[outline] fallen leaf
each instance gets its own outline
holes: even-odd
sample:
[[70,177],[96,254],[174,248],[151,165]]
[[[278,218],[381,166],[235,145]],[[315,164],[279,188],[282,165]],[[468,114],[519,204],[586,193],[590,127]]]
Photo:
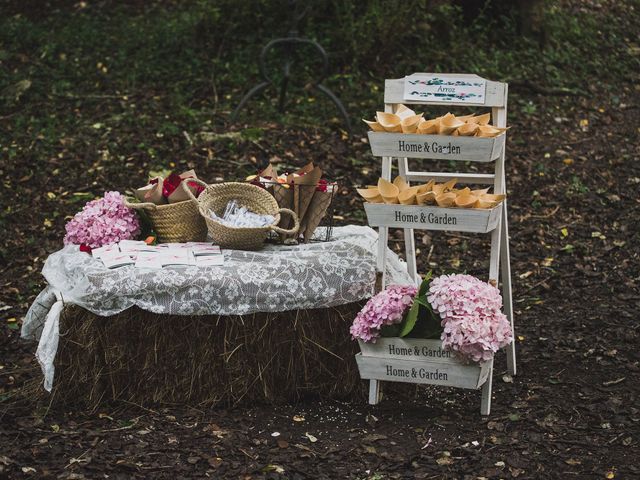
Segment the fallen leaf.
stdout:
[[303,416],[298,415],[294,415],[293,417],[293,421],[297,422],[301,422],[305,421],[305,417]]
[[277,442],[278,447],[282,449],[285,449],[289,447],[289,445],[287,441],[282,439],[278,439]]
[[317,442],[318,439],[313,435],[307,432],[305,433],[305,437],[309,439],[309,441],[313,443]]
[[565,463],[569,465],[575,466],[576,465],[581,465],[581,461],[573,458],[568,458],[570,459],[565,460]]

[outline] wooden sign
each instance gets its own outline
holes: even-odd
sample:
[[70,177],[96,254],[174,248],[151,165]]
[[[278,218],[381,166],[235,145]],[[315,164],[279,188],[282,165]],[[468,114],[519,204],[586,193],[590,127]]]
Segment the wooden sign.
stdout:
[[486,233],[496,229],[501,213],[501,204],[491,209],[459,208],[447,208],[435,206],[427,206],[392,204],[364,203],[369,225],[375,227],[388,227],[469,232]]
[[411,134],[369,131],[368,136],[373,156],[386,157],[398,157],[442,159],[462,161],[489,162],[496,160],[500,155],[504,147],[506,137],[504,133],[494,138],[435,135]]
[[356,359],[361,377],[365,379],[449,386],[461,388],[476,389],[480,388],[488,378],[491,362],[464,364],[449,352],[442,349],[442,342],[438,340],[387,338],[381,338],[374,344],[360,342],[361,353],[356,355]]
[[477,104],[484,104],[485,100],[486,80],[479,77],[473,78],[469,78],[469,76],[462,76],[458,77],[449,75],[445,76],[433,75],[413,74],[404,78],[404,102],[422,101],[437,102],[462,104],[466,103]]

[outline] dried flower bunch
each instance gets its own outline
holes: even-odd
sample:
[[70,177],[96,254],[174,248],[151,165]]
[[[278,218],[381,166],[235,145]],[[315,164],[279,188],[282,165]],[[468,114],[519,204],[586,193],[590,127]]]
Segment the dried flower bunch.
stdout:
[[423,119],[423,113],[418,114],[401,103],[396,110],[396,113],[376,112],[376,121],[363,120],[374,132],[389,132],[461,136],[494,137],[504,132],[507,128],[500,128],[489,125],[491,113],[477,115],[471,114],[458,117],[451,113],[431,119]]
[[89,202],[65,226],[66,234],[64,238],[64,244],[77,244],[95,248],[116,243],[122,240],[135,239],[140,232],[140,226],[138,217],[134,211],[126,207],[124,203],[124,198],[118,191],[105,192],[104,197]]
[[414,186],[409,186],[402,176],[397,176],[392,183],[380,177],[377,186],[370,186],[364,189],[357,189],[358,194],[369,203],[379,203],[413,205],[437,205],[441,207],[475,208],[484,209],[493,208],[507,197],[503,194],[492,194],[488,193],[489,188],[473,190],[467,187],[460,189],[454,188],[458,179],[453,179],[447,182],[439,184],[432,180],[425,184]]

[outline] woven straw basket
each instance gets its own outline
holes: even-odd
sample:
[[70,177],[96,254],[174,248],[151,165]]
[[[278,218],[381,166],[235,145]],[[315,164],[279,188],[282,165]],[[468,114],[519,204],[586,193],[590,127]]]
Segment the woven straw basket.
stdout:
[[[139,203],[130,203],[125,201],[125,205],[130,208],[138,210],[143,210],[149,218],[157,235],[158,243],[179,243],[193,241],[204,241],[206,238],[207,228],[203,218],[200,215],[197,207],[191,199],[185,201],[162,205],[158,205],[149,202]],[[188,192],[192,195],[184,180],[180,185]]]
[[[300,225],[297,215],[291,210],[279,207],[272,195],[262,188],[244,183],[230,182],[207,186],[197,199],[192,195],[192,200],[197,203],[200,214],[206,222],[209,234],[214,242],[223,248],[246,250],[256,250],[261,248],[268,235],[271,231],[287,235],[292,235],[298,232]],[[229,201],[235,200],[241,205],[258,214],[266,214],[275,216],[274,224],[264,227],[230,227],[212,219],[209,214],[209,210],[222,217]],[[294,219],[294,226],[290,229],[284,229],[277,226],[281,218],[281,213],[288,213]]]

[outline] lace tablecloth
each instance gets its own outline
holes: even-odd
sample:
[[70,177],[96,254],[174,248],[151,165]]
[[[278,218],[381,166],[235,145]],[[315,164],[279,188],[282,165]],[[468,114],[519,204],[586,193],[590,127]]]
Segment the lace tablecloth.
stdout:
[[[269,246],[257,252],[223,250],[225,265],[217,267],[180,266],[146,271],[130,266],[110,270],[90,255],[79,251],[78,246],[68,246],[48,257],[42,271],[48,285],[37,297],[26,315],[22,328],[22,338],[39,340],[36,356],[43,370],[45,388],[51,391],[54,374],[54,361],[59,341],[59,318],[64,304],[77,305],[97,315],[110,316],[134,306],[159,314],[200,315],[233,315],[328,307],[354,302],[372,296],[376,278],[377,233],[369,227],[348,226],[334,228],[333,241],[293,246]],[[385,267],[388,283],[412,284],[405,265],[389,250]]]

